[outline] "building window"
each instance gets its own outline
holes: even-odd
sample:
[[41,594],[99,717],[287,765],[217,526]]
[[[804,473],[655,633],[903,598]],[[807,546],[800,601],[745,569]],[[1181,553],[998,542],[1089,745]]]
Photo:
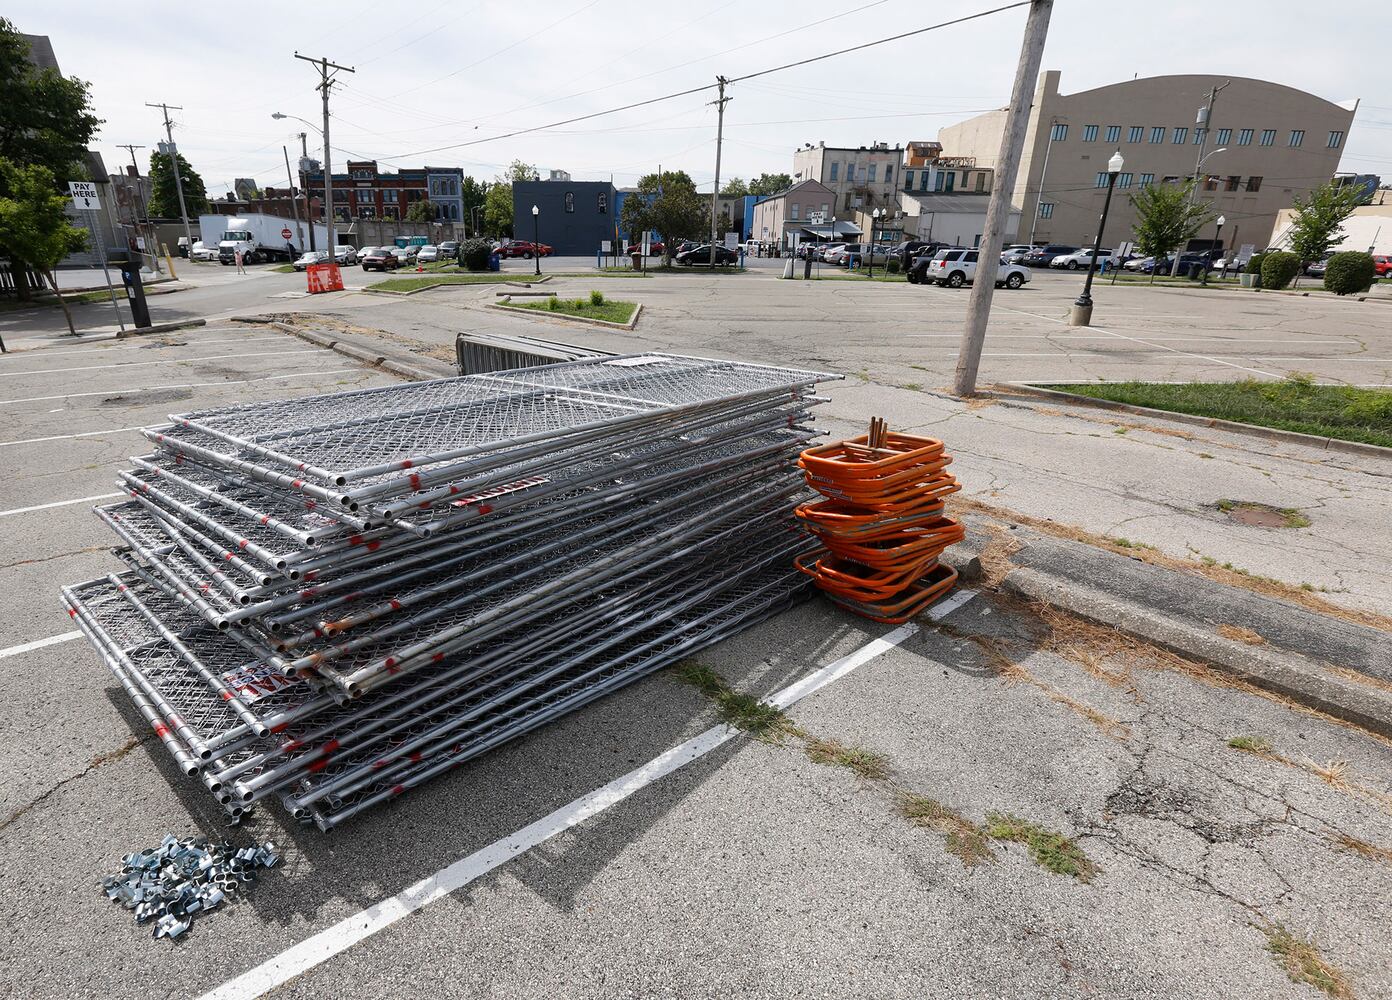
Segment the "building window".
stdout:
[[1304,130],[1291,130],[1289,140],[1289,146],[1292,148],[1298,148],[1303,144]]
[[866,167],[863,163],[855,167],[854,173],[856,182],[863,185],[866,181]]
[[789,210],[791,220],[798,220],[799,218],[800,207],[799,203],[790,203]]
[[1144,188],[1151,186],[1154,182],[1154,173],[1141,173],[1139,180],[1139,187]]
[[398,191],[394,189],[391,189],[382,191],[382,198],[385,204],[396,204],[398,200]]
[[1328,135],[1327,148],[1335,149],[1341,146],[1345,133],[1342,131],[1330,131]]
[[830,164],[829,181],[834,183],[838,181],[840,164],[837,161]]
[[1065,141],[1068,133],[1068,125],[1063,123],[1053,123],[1051,130],[1051,141],[1058,142]]
[[1151,128],[1150,141],[1153,144],[1164,143],[1166,135],[1166,128],[1162,126]]
[[1096,125],[1085,125],[1083,131],[1082,142],[1092,142],[1096,141],[1100,127]]
[[1194,130],[1194,144],[1198,145],[1202,145],[1206,140],[1208,130],[1203,127],[1196,127]]
[[1273,146],[1276,134],[1276,129],[1266,129],[1262,131],[1259,144],[1262,146]]
[[828,214],[829,208],[828,203],[821,203],[820,208],[821,213],[825,218]]
[[985,178],[986,176],[984,172],[978,172],[975,177],[975,191],[978,193],[983,193],[985,189]]
[[904,188],[905,191],[912,191],[914,182],[914,170],[906,170]]
[[892,183],[893,171],[893,164],[886,164],[884,172],[884,181],[887,185]]
[[1260,190],[1263,178],[1260,176],[1249,176],[1246,183],[1246,190],[1249,192],[1256,192]]
[[1183,144],[1187,141],[1188,131],[1187,127],[1174,127],[1172,135],[1172,140],[1174,144]]
[[359,219],[370,219],[374,217],[374,212],[371,206],[360,206],[358,212]]
[[1105,170],[1097,173],[1095,181],[1095,188],[1105,188],[1108,184],[1109,174]]
[[876,180],[877,164],[871,163],[868,167],[868,181],[873,184]]
[[573,192],[566,192],[564,199],[564,209],[566,213],[573,213],[575,209],[574,195]]
[[924,170],[920,172],[919,189],[920,192],[927,192],[929,188],[931,170]]
[[1228,192],[1235,192],[1240,190],[1241,177],[1237,175],[1228,175],[1225,181],[1224,190]]
[[1130,126],[1128,134],[1128,143],[1139,143],[1143,141],[1144,131],[1144,126]]
[[1123,172],[1118,174],[1117,181],[1117,188],[1126,189],[1132,187],[1133,175],[1129,172]]
[[607,214],[607,193],[603,192],[599,192],[597,195],[597,207],[598,213],[602,215]]
[[1162,180],[1162,184],[1171,184],[1178,183],[1181,179],[1175,175],[1165,175]]
[[1239,135],[1237,145],[1242,146],[1246,146],[1251,144],[1254,130],[1250,128],[1244,128],[1239,131]]
[[1121,130],[1121,126],[1117,125],[1109,125],[1106,130],[1105,136],[1105,140],[1108,144],[1119,142]]
[[1052,217],[1054,207],[1054,203],[1040,202],[1038,206],[1038,216],[1042,219],[1048,219]]
[[1230,142],[1232,129],[1228,128],[1218,129],[1216,141],[1216,145],[1221,147],[1226,145]]
[[1217,191],[1219,184],[1219,177],[1216,175],[1206,175],[1203,180],[1201,188],[1205,191]]

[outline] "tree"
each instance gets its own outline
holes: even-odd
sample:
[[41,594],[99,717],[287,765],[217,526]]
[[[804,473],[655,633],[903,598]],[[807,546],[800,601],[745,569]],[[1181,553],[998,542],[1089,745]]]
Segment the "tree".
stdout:
[[74,78],[64,78],[54,69],[38,69],[29,60],[29,44],[7,19],[0,18],[0,157],[18,165],[36,164],[48,168],[56,186],[68,180],[85,178],[84,153],[102,122],[92,113],[87,83]]
[[[1152,184],[1129,196],[1138,216],[1133,230],[1139,253],[1159,259],[1180,248],[1204,226],[1212,215],[1206,204],[1190,202],[1189,193],[1193,180],[1180,185],[1166,184]],[[1151,282],[1155,276],[1155,269],[1151,270]]]
[[1305,198],[1295,197],[1293,203],[1297,213],[1288,234],[1289,249],[1300,259],[1302,266],[1324,258],[1341,239],[1343,222],[1350,216],[1361,201],[1361,189],[1351,185],[1340,187],[1330,182],[1312,190]]
[[466,176],[461,183],[461,195],[463,206],[463,220],[467,223],[467,227],[472,229],[474,222],[474,214],[475,209],[483,210],[489,185],[485,182],[476,181],[472,176]]
[[747,183],[742,179],[738,177],[732,177],[724,186],[721,191],[722,196],[744,196],[750,194],[749,187]]
[[676,240],[702,237],[710,219],[708,203],[697,193],[695,183],[685,171],[665,171],[661,174],[647,174],[638,181],[638,192],[624,199],[620,222],[623,229],[632,236],[654,229],[664,240],[664,264],[669,264]]
[[513,161],[507,169],[503,179],[509,182],[533,181],[539,179],[539,170],[533,165],[527,164],[519,159]]
[[87,236],[85,231],[72,226],[65,214],[68,198],[57,192],[57,182],[51,170],[43,165],[20,166],[0,157],[0,248],[11,260],[34,269],[48,281],[63,310],[71,334],[76,334],[70,309],[59,290],[54,269],[66,257],[85,248]]
[[490,185],[485,196],[484,209],[484,230],[500,238],[513,236],[513,197],[511,184],[501,180]]
[[405,221],[415,223],[429,223],[435,220],[437,210],[435,205],[426,199],[421,199],[410,204],[406,212]]
[[[171,160],[167,154],[156,152],[151,155],[150,167],[151,193],[149,208],[152,215],[159,218],[178,218],[181,214],[178,195]],[[182,182],[185,206],[190,217],[195,216],[206,209],[208,204],[204,182],[200,175],[192,169],[182,154],[176,154],[180,178]]]
[[748,193],[754,195],[771,195],[776,194],[792,186],[792,179],[787,173],[772,174],[764,173],[748,183]]

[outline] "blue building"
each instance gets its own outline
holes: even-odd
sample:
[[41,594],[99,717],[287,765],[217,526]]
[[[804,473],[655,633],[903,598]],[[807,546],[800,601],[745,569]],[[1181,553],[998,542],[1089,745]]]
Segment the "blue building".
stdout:
[[[612,182],[589,182],[562,179],[541,181],[519,181],[512,184],[514,208],[513,231],[515,239],[532,240],[534,233],[540,242],[552,246],[558,255],[589,256],[599,252],[603,241],[624,238],[618,233],[617,194]],[[540,210],[534,225],[532,213],[533,205]]]

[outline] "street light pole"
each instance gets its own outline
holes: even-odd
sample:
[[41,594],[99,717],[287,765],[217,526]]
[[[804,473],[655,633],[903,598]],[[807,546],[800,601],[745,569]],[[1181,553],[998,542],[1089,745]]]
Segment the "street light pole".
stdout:
[[531,209],[534,222],[533,256],[535,265],[535,275],[541,276],[540,265],[539,218],[540,211],[538,206],[534,204]]
[[1090,292],[1097,263],[1097,259],[1117,178],[1124,165],[1124,159],[1118,149],[1109,160],[1107,165],[1108,175],[1107,191],[1096,235],[1083,290],[1071,308],[1069,322],[1070,326],[1089,326],[1092,313],[1093,304]]
[[1039,215],[1039,204],[1042,200],[1051,150],[1055,140],[1056,127],[1061,121],[1056,115],[1050,122],[1050,133],[1042,166],[1038,190],[1036,194],[1036,204],[1034,208],[1034,218],[1032,222],[1030,237],[1030,246],[1034,247]]
[[868,275],[869,279],[873,281],[873,267],[874,237],[875,225],[879,218],[881,213],[879,208],[875,208],[872,213],[872,222],[869,234],[870,238],[867,245]]
[[[1224,216],[1219,215],[1216,221],[1214,248],[1218,248],[1217,247],[1221,238],[1221,231],[1226,221]],[[1206,260],[1203,267],[1201,283],[1206,286],[1209,268],[1208,265],[1209,261]]]

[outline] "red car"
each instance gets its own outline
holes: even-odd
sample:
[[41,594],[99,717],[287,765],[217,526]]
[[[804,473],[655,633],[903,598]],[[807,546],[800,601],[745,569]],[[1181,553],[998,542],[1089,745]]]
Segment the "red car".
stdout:
[[520,257],[527,259],[531,259],[535,256],[545,257],[554,254],[554,248],[547,244],[521,240],[511,240],[500,245],[497,251],[501,257],[507,258]]
[[[665,249],[664,243],[660,241],[655,241],[650,244],[650,253],[654,256],[659,256],[663,254]],[[641,252],[641,244],[630,244],[625,252],[628,255]]]
[[1392,255],[1373,255],[1376,275],[1380,277],[1392,276]]

